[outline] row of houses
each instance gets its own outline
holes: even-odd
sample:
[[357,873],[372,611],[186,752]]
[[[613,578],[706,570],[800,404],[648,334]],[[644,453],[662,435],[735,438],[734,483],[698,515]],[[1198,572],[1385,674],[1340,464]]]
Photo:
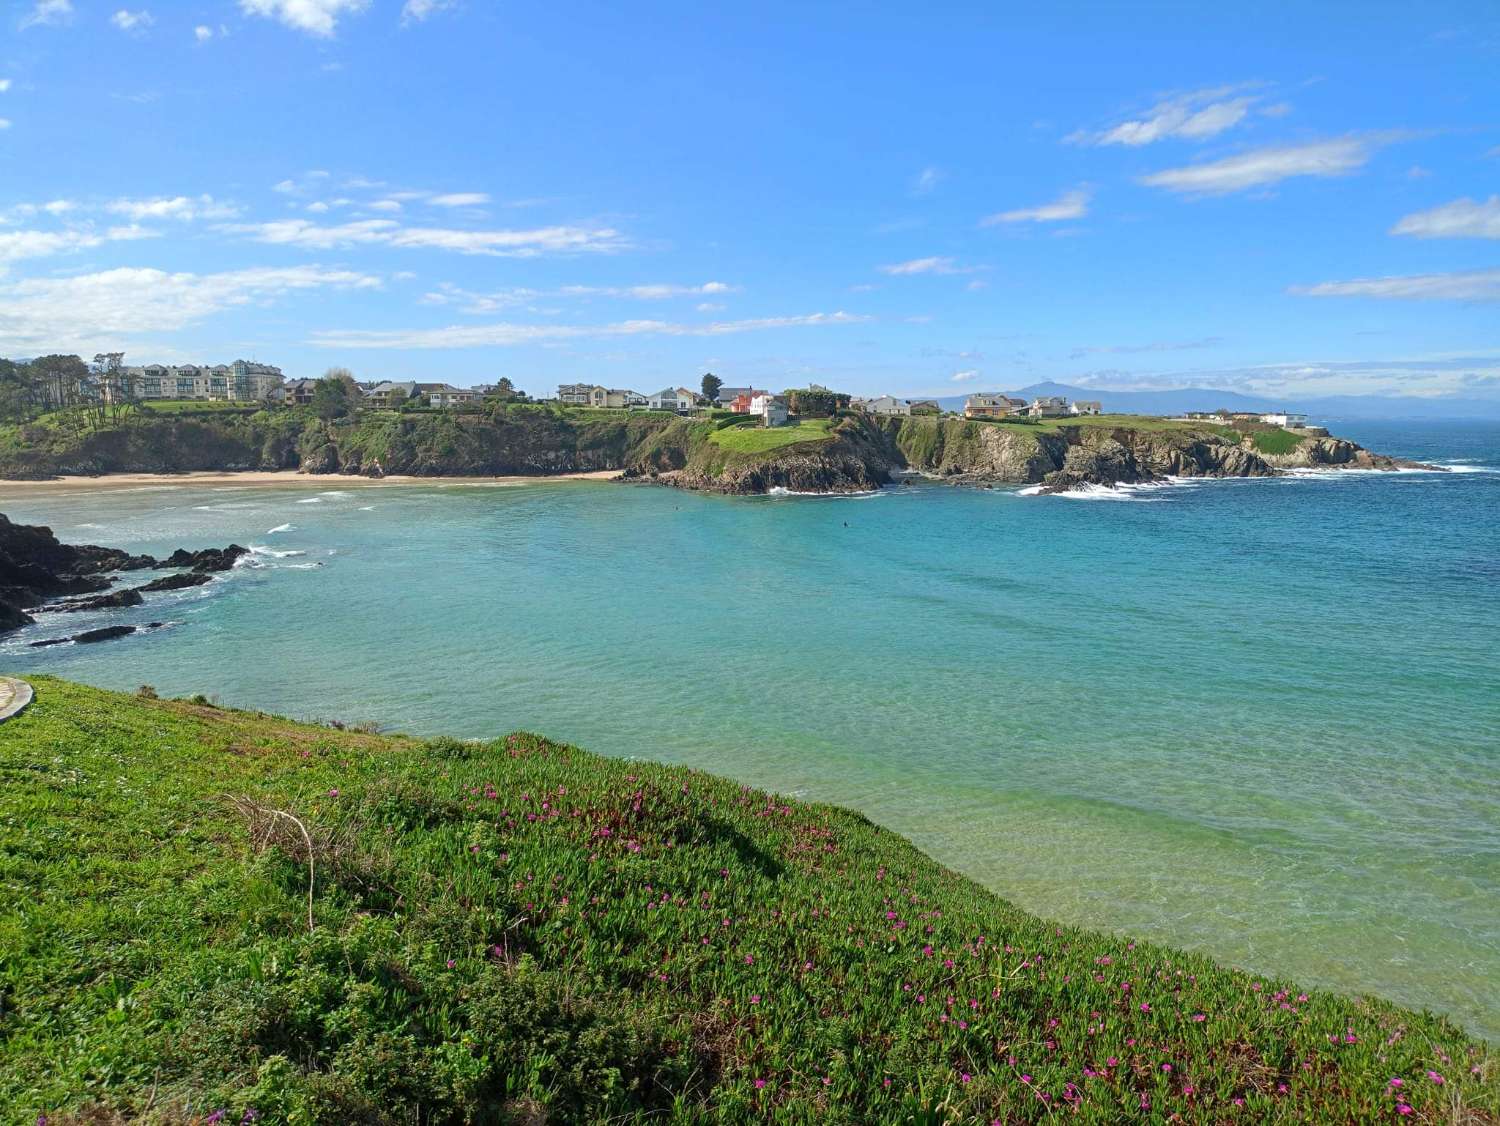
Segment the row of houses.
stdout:
[[133,398],[146,401],[161,400],[240,401],[250,402],[271,400],[284,383],[281,368],[252,361],[237,360],[230,364],[202,365],[189,364],[173,365],[152,364],[120,367],[118,377]]
[[1084,400],[1068,401],[1065,397],[1055,396],[1037,397],[1029,401],[1000,394],[974,394],[965,400],[964,417],[970,419],[990,419],[1012,417],[1046,418],[1102,414],[1102,404],[1098,401]]
[[1231,424],[1235,422],[1258,422],[1284,428],[1303,429],[1308,428],[1307,414],[1303,413],[1280,411],[1264,413],[1258,412],[1239,412],[1219,410],[1208,412],[1186,412],[1180,419],[1188,421],[1209,421],[1224,424]]
[[598,385],[576,383],[559,385],[558,400],[564,404],[607,409],[637,409],[664,410],[684,414],[698,406],[700,397],[690,389],[681,387],[666,388],[652,395],[645,395],[629,389],[613,389]]
[[879,416],[902,417],[917,415],[934,415],[942,413],[942,407],[934,400],[920,400],[900,399],[887,395],[868,399],[853,397],[850,401],[850,409]]
[[[377,381],[356,384],[362,402],[371,406],[395,407],[414,401],[431,407],[444,408],[480,401],[495,388],[491,385],[482,385],[471,388],[458,388],[446,383],[411,381]],[[312,402],[315,387],[319,380],[310,378],[288,381],[270,400],[291,405],[305,405]]]

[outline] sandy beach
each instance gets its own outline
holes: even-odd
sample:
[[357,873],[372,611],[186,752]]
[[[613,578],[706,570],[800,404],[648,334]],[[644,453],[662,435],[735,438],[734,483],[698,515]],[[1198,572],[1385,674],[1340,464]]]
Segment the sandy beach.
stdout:
[[0,480],[0,492],[36,492],[172,486],[194,487],[229,486],[304,486],[321,489],[402,485],[511,485],[564,480],[608,481],[620,477],[619,471],[602,471],[547,475],[513,476],[473,476],[451,477],[390,475],[380,478],[335,474],[303,474],[296,471],[254,471],[232,472],[205,471],[168,474],[131,473],[96,476],[63,476],[47,480]]

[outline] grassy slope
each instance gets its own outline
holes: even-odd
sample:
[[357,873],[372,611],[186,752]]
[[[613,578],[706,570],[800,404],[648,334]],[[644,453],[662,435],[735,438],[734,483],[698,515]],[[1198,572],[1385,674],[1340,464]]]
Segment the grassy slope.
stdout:
[[793,444],[824,441],[830,437],[834,420],[827,418],[801,420],[793,424],[774,428],[736,426],[713,431],[709,440],[719,447],[732,452],[755,454],[771,452]]
[[[0,1120],[19,1123],[81,1106],[180,1122],[222,1108],[235,1123],[253,1106],[265,1121],[492,1122],[669,1113],[688,1121],[1024,1121],[1073,1107],[1089,1123],[1179,1114],[1191,1121],[1361,1121],[1395,1118],[1403,1101],[1419,1120],[1497,1122],[1496,1061],[1442,1020],[1215,968],[1207,959],[1048,924],[1022,913],[849,811],[785,800],[684,769],[608,760],[521,734],[486,745],[357,735],[243,712],[124,696],[37,677],[38,703],[0,730],[0,1028]],[[316,840],[314,930],[308,930],[306,847],[288,822],[263,851],[223,795],[246,795],[300,817]]]

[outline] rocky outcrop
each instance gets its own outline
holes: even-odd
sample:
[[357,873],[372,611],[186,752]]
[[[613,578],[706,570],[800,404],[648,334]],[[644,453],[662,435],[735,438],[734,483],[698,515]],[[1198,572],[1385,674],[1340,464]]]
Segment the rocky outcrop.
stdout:
[[127,588],[101,595],[65,601],[51,608],[59,612],[78,612],[129,607],[143,604],[144,599],[137,589]]
[[[0,634],[35,622],[30,612],[44,608],[70,612],[108,609],[141,605],[143,593],[173,589],[208,581],[212,574],[227,570],[249,550],[238,545],[192,551],[179,550],[165,560],[92,545],[71,545],[60,542],[48,527],[16,524],[0,513]],[[202,580],[183,581],[181,576],[172,576],[133,588],[111,591],[113,573],[155,569],[188,569]],[[53,606],[56,599],[69,599]]]
[[162,577],[132,589],[141,594],[176,590],[199,586],[213,581],[213,575],[206,572],[196,571]]
[[168,568],[188,568],[197,573],[216,573],[230,570],[238,559],[250,553],[248,548],[238,545],[232,544],[225,548],[209,548],[191,552],[183,549],[178,549],[159,565]]
[[1269,454],[1263,455],[1266,461],[1278,469],[1303,468],[1354,468],[1390,471],[1401,469],[1419,469],[1431,471],[1443,471],[1443,467],[1373,453],[1348,440],[1325,436],[1307,438],[1288,454],[1277,455]]

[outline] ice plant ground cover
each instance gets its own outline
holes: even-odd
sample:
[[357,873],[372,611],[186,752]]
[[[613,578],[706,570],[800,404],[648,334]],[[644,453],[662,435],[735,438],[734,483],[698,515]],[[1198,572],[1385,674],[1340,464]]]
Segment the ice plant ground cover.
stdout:
[[110,693],[37,676],[37,703],[0,730],[0,1109],[4,1122],[527,1122],[671,1118],[684,1121],[1015,1122],[1062,1116],[1076,1120],[1500,1122],[1500,1067],[1492,1051],[1443,1019],[1219,968],[1205,958],[1049,923],[1019,911],[851,811],[788,800],[695,771],[599,757],[522,733],[484,744],[370,735],[196,703]]

